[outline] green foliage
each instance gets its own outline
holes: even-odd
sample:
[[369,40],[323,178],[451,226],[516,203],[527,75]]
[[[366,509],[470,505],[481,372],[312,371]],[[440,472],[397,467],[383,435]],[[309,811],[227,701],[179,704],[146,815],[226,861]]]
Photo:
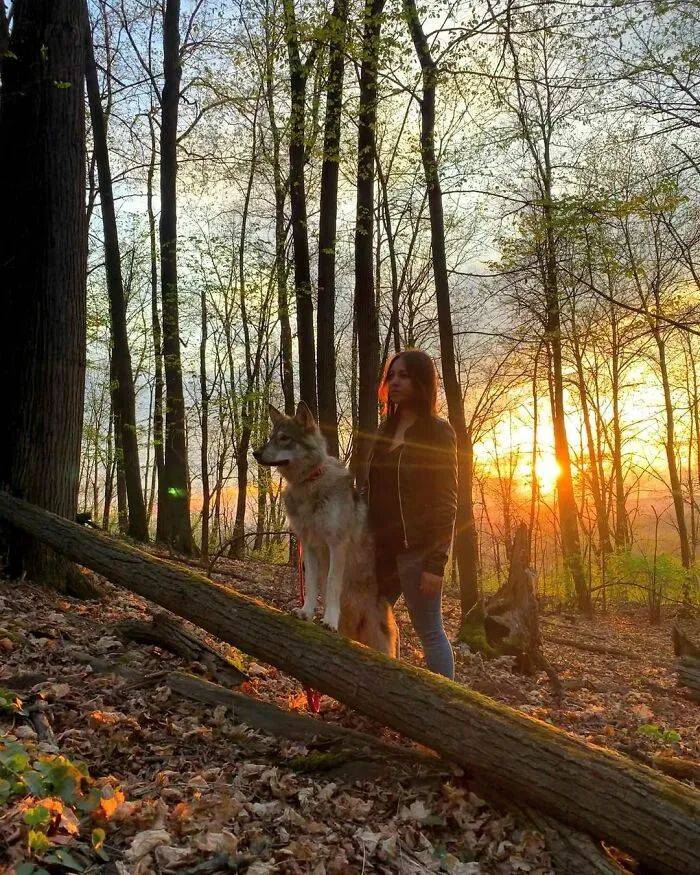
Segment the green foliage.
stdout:
[[680,734],[674,730],[661,730],[657,724],[642,724],[637,729],[638,734],[642,735],[651,739],[668,744],[678,743],[681,739]]
[[480,653],[486,657],[493,657],[498,655],[497,651],[487,642],[484,624],[484,618],[483,605],[480,603],[473,608],[465,618],[461,625],[457,635],[457,640],[466,644],[473,653]]
[[25,823],[31,827],[40,827],[45,826],[49,823],[51,815],[48,809],[42,805],[38,805],[26,810],[23,817]]
[[623,591],[628,587],[629,593],[624,593],[638,600],[640,595],[640,587],[648,593],[649,597],[653,595],[675,599],[681,599],[684,584],[687,580],[687,573],[679,559],[667,553],[659,553],[656,558],[632,551],[621,551],[609,556],[606,565],[606,579],[608,583],[621,587]]
[[[57,865],[71,871],[81,871],[86,867],[69,849],[54,842],[52,837],[60,827],[64,814],[68,811],[72,825],[81,817],[92,815],[105,816],[106,810],[103,803],[104,788],[95,787],[84,764],[72,761],[62,755],[41,755],[34,758],[31,751],[21,743],[0,740],[0,804],[9,800],[36,799],[37,803],[23,809],[19,826],[25,836],[28,855],[47,864]],[[75,839],[75,848],[88,855],[92,852],[104,860],[109,859],[104,851],[105,829],[95,828],[90,831],[90,845]],[[41,875],[47,871],[28,861],[16,870],[19,875]],[[85,825],[90,826],[90,818],[86,817]],[[70,826],[69,834],[75,830]]]
[[249,555],[251,559],[266,562],[273,564],[287,564],[289,552],[288,544],[284,541],[281,542],[271,542],[257,550],[252,550]]
[[11,690],[0,686],[0,714],[3,713],[12,715],[24,713],[22,709],[22,702],[19,696]]

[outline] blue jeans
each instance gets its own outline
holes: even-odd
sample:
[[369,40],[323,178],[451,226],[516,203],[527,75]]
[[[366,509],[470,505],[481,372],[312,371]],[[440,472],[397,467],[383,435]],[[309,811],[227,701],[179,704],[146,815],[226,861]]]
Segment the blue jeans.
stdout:
[[444,628],[442,614],[442,592],[429,596],[420,591],[420,583],[423,570],[423,552],[412,550],[395,555],[395,573],[390,581],[384,580],[382,587],[389,601],[393,606],[402,593],[414,628],[421,641],[427,666],[430,671],[454,680],[454,661],[453,652]]

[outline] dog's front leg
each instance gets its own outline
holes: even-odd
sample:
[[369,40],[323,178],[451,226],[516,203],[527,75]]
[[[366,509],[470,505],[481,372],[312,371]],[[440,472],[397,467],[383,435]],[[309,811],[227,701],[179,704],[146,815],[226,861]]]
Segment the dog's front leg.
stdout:
[[347,552],[347,544],[342,543],[329,546],[330,558],[325,597],[325,608],[323,620],[324,624],[334,630],[338,630],[340,615],[340,607]]
[[303,619],[308,620],[313,618],[317,603],[319,588],[319,582],[318,578],[319,566],[318,556],[313,549],[304,549],[304,581],[305,595],[303,605],[295,611],[296,615]]

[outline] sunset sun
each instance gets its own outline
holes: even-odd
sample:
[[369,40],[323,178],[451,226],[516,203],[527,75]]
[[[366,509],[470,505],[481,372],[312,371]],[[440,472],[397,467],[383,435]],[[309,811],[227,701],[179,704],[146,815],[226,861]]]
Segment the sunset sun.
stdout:
[[553,456],[548,456],[537,460],[535,467],[536,474],[540,491],[544,493],[553,493],[556,487],[557,481],[561,473],[561,468]]

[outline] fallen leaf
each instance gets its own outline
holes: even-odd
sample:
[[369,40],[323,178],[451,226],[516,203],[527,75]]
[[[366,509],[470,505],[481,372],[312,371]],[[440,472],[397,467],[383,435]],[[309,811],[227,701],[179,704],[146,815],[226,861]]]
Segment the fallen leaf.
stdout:
[[130,848],[125,853],[125,857],[130,860],[135,861],[139,860],[160,845],[168,844],[171,840],[171,836],[167,831],[160,829],[142,831],[133,837]]
[[159,867],[165,871],[176,868],[192,858],[194,853],[191,848],[170,846],[166,845],[159,845],[155,850],[154,856]]

